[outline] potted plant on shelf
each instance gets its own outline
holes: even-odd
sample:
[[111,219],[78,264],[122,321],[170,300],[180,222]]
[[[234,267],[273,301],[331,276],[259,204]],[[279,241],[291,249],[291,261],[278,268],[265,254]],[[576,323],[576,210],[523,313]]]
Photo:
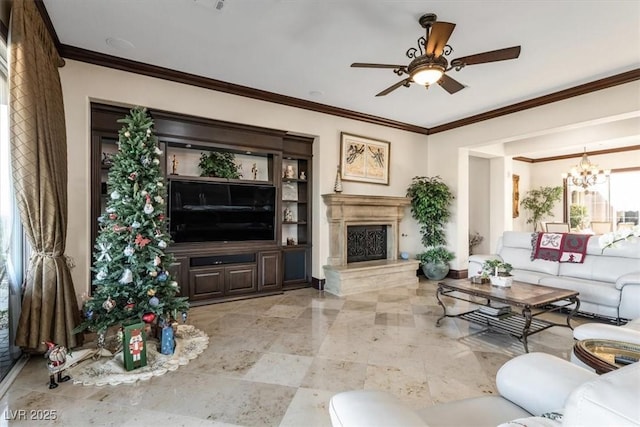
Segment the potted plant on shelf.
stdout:
[[489,278],[493,286],[510,287],[513,280],[511,273],[513,268],[511,264],[502,261],[498,259],[488,260],[483,263],[481,275],[482,278]]
[[450,206],[454,197],[449,188],[439,176],[433,177],[423,177],[415,176],[407,190],[407,197],[411,197],[411,210],[413,217],[420,224],[421,240],[427,250],[415,257],[420,261],[423,272],[430,280],[441,280],[449,273],[449,263],[455,256],[453,252],[446,249],[446,240],[444,227],[450,216]]
[[536,231],[541,220],[546,216],[553,216],[553,210],[555,203],[559,201],[562,195],[563,188],[560,185],[555,187],[542,187],[528,191],[526,195],[521,201],[521,207],[531,213],[526,223],[534,223],[534,232]]
[[243,174],[240,172],[241,166],[235,163],[235,154],[228,152],[214,152],[201,153],[200,161],[198,166],[201,170],[201,176],[208,177],[217,177],[231,179],[239,179]]

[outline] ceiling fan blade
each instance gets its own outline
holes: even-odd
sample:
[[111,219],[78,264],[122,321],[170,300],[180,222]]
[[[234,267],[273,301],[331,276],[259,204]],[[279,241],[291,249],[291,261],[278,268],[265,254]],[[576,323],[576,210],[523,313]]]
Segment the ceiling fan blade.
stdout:
[[518,58],[521,50],[521,46],[515,46],[513,47],[485,52],[455,59],[450,62],[452,67],[463,67],[467,65],[472,65],[493,62]]
[[377,94],[375,95],[378,96],[383,96],[402,86],[404,86],[408,87],[411,81],[411,78],[407,78],[405,79],[400,81],[396,83]]
[[405,65],[384,64],[362,63],[354,63],[350,65],[352,66],[350,67],[366,68],[394,68],[392,69],[399,68],[405,68]]
[[465,88],[465,86],[460,83],[456,80],[450,77],[446,74],[444,74],[438,82],[442,88],[446,90],[449,94],[453,94]]
[[438,57],[442,55],[442,52],[455,27],[455,24],[446,22],[435,22],[431,27],[425,52],[428,55],[433,55],[434,57]]

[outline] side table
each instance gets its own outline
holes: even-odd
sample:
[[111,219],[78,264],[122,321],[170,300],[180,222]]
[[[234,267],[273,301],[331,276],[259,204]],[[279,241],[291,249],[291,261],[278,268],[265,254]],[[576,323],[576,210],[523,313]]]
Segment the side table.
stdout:
[[618,341],[594,339],[589,339],[576,342],[574,346],[574,353],[577,358],[588,366],[594,369],[597,374],[602,374],[619,368],[626,365],[619,357],[626,358],[630,361],[636,361],[640,360],[640,345]]

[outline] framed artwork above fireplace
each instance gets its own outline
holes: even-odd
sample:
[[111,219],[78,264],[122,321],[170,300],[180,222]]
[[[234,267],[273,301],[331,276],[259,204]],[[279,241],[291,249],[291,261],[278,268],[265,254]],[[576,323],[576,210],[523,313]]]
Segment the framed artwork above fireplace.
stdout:
[[341,149],[340,161],[341,179],[347,181],[356,181],[387,185],[389,184],[389,166],[390,146],[389,142],[346,133],[341,133]]

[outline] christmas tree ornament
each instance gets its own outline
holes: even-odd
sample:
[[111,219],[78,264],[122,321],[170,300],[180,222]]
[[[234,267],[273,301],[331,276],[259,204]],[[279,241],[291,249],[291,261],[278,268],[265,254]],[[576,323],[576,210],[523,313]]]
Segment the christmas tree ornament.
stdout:
[[149,135],[151,135],[151,131],[152,132],[150,128],[146,130],[146,134]]
[[158,306],[160,302],[158,298],[154,296],[149,299],[149,305],[153,307],[154,307]]
[[125,131],[124,134],[125,137],[128,138],[131,136],[131,135],[129,131]]
[[164,199],[160,196],[155,196],[154,199],[157,203],[162,204],[164,204]]
[[93,310],[89,310],[91,309],[85,311],[85,315],[86,319],[91,319],[93,318],[93,314],[94,314]]
[[145,214],[147,214],[148,215],[153,213],[154,211],[154,209],[151,203],[151,198],[147,193],[146,198],[146,202],[143,210]]
[[111,199],[116,200],[120,198],[120,195],[118,191],[114,190],[110,195]]
[[153,322],[156,317],[157,316],[153,313],[149,312],[150,313],[144,313],[146,314],[142,315],[142,319],[145,323],[149,323]]
[[162,221],[162,219],[163,221],[165,217],[164,214],[160,213],[158,216],[158,220]]
[[187,312],[183,311],[182,314],[182,319],[183,323],[186,323],[187,317]]
[[125,305],[124,309],[129,312],[132,311],[135,306],[135,303],[131,302],[129,302]]
[[160,161],[158,160],[160,159],[154,158],[152,162],[154,163],[152,164],[159,165]]
[[155,266],[159,266],[161,263],[161,259],[160,257],[156,255],[154,259],[154,264]]
[[106,271],[102,270],[101,270],[97,273],[96,278],[99,282],[100,281],[104,280],[107,276],[107,275]]
[[156,186],[159,188],[163,188],[163,186],[164,186],[162,182],[157,182]]
[[135,249],[131,246],[127,246],[123,251],[125,256],[130,256],[134,254],[135,253]]
[[107,214],[108,213],[112,213],[116,212],[116,209],[112,207],[110,207],[106,209]]
[[128,178],[130,179],[128,180],[135,181],[137,178],[137,174],[138,176],[137,172],[133,172],[131,173],[130,173]]
[[151,161],[150,160],[148,156],[141,156],[140,161],[142,165],[146,167],[147,166],[149,165]]
[[101,252],[98,257],[98,261],[106,260],[107,261],[111,261],[112,259],[109,253],[110,249],[111,249],[112,245],[111,243],[100,243],[99,242],[98,247]]
[[109,213],[109,218],[110,220],[114,220],[117,219],[117,214],[113,213],[111,213],[110,215]]
[[109,312],[115,308],[116,304],[114,300],[109,296],[103,303],[102,306],[107,312]]
[[133,280],[133,275],[131,270],[127,268],[128,269],[125,269],[120,279],[119,278],[119,283],[123,284],[127,284],[132,282]]
[[158,276],[157,275],[157,271],[150,271],[149,274],[149,276],[154,277]]
[[99,223],[103,223],[105,220],[104,216],[102,215],[98,217],[98,221]]
[[137,221],[134,221],[131,225],[131,226],[133,229],[137,229],[141,227],[141,223]]
[[145,190],[143,190],[140,192],[141,196],[146,197],[148,194],[149,193]]
[[167,247],[167,243],[163,240],[160,240],[158,243],[158,247],[162,249],[165,249]]
[[159,282],[163,282],[167,280],[168,276],[167,276],[166,272],[163,272],[158,275],[157,279]]
[[156,290],[152,288],[147,291],[147,295],[151,297],[155,295],[156,291]]
[[152,241],[151,240],[142,236],[139,232],[136,236],[135,240],[135,244],[140,247],[142,248]]
[[163,153],[162,150],[161,150],[157,147],[155,147],[154,152],[155,154],[159,156]]
[[177,282],[173,281],[172,281],[168,284],[170,284],[170,286],[174,288],[178,288],[178,286]]

